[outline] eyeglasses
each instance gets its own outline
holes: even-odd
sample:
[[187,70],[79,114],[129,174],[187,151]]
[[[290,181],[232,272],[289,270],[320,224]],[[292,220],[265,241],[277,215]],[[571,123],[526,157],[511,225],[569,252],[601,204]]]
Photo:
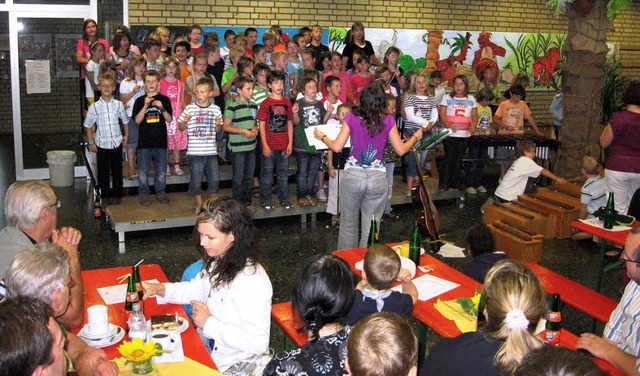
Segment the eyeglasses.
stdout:
[[61,201],[57,200],[56,201],[56,202],[48,206],[50,207],[54,207],[58,209],[61,207]]
[[637,261],[629,259],[625,257],[624,258],[625,254],[624,251],[622,254],[621,252],[620,259],[621,261],[633,263],[640,264],[640,261]]

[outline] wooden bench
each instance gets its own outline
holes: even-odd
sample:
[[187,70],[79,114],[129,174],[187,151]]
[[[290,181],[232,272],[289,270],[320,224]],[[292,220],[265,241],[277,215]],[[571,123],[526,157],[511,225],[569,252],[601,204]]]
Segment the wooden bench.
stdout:
[[299,331],[300,324],[297,323],[293,316],[292,302],[284,302],[280,303],[272,304],[271,317],[281,329],[285,335],[284,347],[285,351],[293,350],[293,345],[298,348],[303,346],[308,340],[307,333]]
[[583,285],[565,277],[536,263],[530,262],[526,264],[537,274],[545,290],[550,294],[556,293],[560,294],[560,299],[567,304],[603,323],[607,323],[611,313],[617,306],[618,302],[591,289]]

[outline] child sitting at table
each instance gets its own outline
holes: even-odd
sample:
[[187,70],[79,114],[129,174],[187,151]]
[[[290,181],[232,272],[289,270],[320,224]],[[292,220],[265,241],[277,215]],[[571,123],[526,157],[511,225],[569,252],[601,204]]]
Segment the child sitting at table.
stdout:
[[349,374],[361,376],[388,375],[417,375],[417,356],[418,351],[417,340],[409,323],[397,314],[389,312],[380,312],[368,316],[359,321],[350,333],[347,348],[346,368]]
[[492,232],[486,224],[476,224],[469,228],[465,236],[465,241],[467,244],[466,250],[469,256],[473,257],[473,261],[463,268],[463,273],[472,278],[480,283],[484,283],[485,276],[489,269],[497,262],[506,258],[505,252],[495,251],[495,241]]
[[516,148],[516,153],[520,156],[511,166],[501,181],[494,194],[495,200],[501,203],[509,201],[514,201],[525,192],[527,182],[529,177],[536,178],[541,174],[556,181],[560,184],[564,184],[566,181],[534,162],[536,150],[536,146],[534,142],[526,140],[517,141]]
[[[353,325],[368,314],[385,311],[398,313],[403,316],[411,315],[418,296],[417,287],[412,283],[410,272],[401,268],[401,260],[394,250],[384,244],[377,244],[370,247],[365,255],[363,263],[362,280],[357,284],[353,306],[347,316],[348,325]],[[390,290],[396,279],[402,283],[402,293]]]
[[[582,175],[587,178],[581,190],[581,206],[579,214],[579,219],[594,218],[593,213],[601,207],[606,205],[607,195],[605,184],[605,180],[602,176],[598,175],[598,162],[594,157],[588,156],[584,156],[581,171]],[[572,236],[572,240],[583,240],[592,239],[593,235],[586,232],[580,232],[576,231]]]

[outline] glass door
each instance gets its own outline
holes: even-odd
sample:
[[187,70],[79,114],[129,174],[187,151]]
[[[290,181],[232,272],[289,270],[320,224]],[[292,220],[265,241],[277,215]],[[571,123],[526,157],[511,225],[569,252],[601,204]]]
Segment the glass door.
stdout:
[[76,42],[81,38],[84,19],[91,17],[88,6],[51,6],[48,10],[21,12],[10,12],[10,41],[15,155],[17,180],[36,179],[49,179],[47,152],[53,150],[71,150],[77,153],[75,176],[85,176],[86,172],[80,152],[79,143],[83,133],[82,122],[82,98],[79,66],[75,61]]

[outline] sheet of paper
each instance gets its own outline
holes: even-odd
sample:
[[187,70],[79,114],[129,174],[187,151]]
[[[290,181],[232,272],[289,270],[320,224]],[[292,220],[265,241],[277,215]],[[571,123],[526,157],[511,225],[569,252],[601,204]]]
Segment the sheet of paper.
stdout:
[[[307,127],[304,131],[307,139],[310,146],[314,146],[318,150],[327,150],[328,146],[323,142],[321,140],[317,140],[314,136],[314,132],[317,127],[330,139],[335,140],[341,129],[341,124],[336,122],[332,122],[330,123]],[[350,137],[344,146],[346,148],[350,147]]]
[[[588,225],[603,229],[604,229],[603,222],[596,218],[593,218],[589,219],[580,219],[580,221]],[[616,232],[628,230],[631,228],[628,226],[615,225],[612,229],[605,229],[608,231]]]
[[464,248],[462,248],[450,243],[445,243],[440,249],[440,250],[437,254],[443,257],[452,258],[465,258],[466,256],[464,253]]
[[[419,294],[419,300],[425,301],[438,296],[461,285],[427,274],[424,275],[413,280]],[[400,292],[402,291],[402,286],[400,285],[391,289]]]
[[[114,285],[106,287],[98,288],[97,290],[104,301],[106,305],[121,303],[125,302],[127,288],[127,284]],[[156,279],[151,280],[145,280],[145,282],[156,283],[160,282]]]
[[161,363],[184,362],[185,358],[183,348],[181,337],[181,334],[176,334],[175,337],[175,343],[173,349],[171,349],[171,353],[165,353],[160,356],[154,357],[154,362]]

